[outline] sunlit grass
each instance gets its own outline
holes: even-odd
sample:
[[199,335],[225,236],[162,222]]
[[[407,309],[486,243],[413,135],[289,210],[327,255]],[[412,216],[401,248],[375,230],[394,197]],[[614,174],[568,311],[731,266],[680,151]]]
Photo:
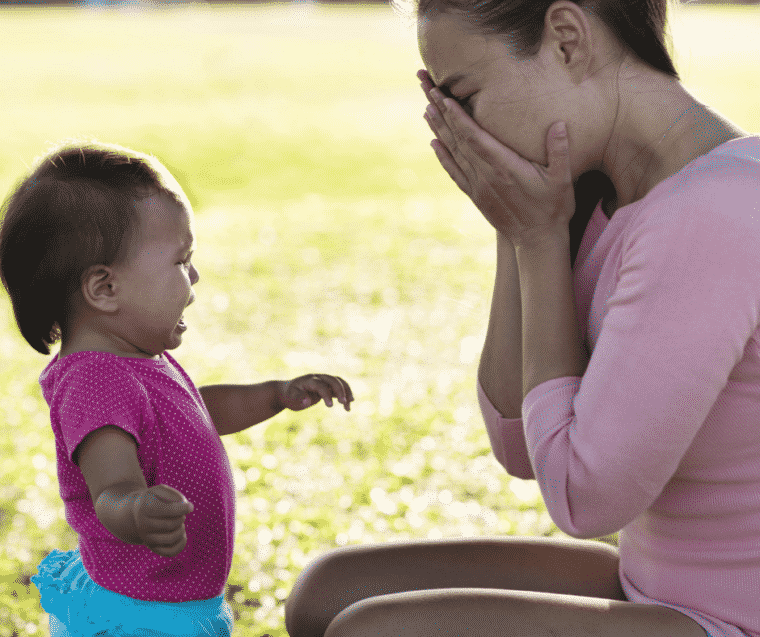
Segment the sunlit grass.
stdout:
[[[428,145],[430,134],[421,117],[425,103],[413,73],[421,67],[413,29],[403,26],[388,8],[329,8],[302,5],[144,13],[49,10],[0,12],[3,32],[0,107],[4,117],[4,143],[0,152],[0,190],[4,193],[48,142],[83,134],[153,152],[173,170],[196,206],[198,300],[185,314],[190,328],[175,355],[197,383],[251,382],[317,371],[341,375],[351,383],[357,400],[350,413],[320,405],[299,414],[285,412],[247,432],[224,438],[238,487],[236,552],[229,583],[237,618],[236,635],[284,635],[282,603],[301,569],[318,554],[337,545],[468,535],[557,533],[533,483],[509,478],[493,458],[474,394],[477,362],[486,327],[494,264],[493,232],[439,167]],[[28,578],[46,551],[76,547],[58,495],[53,438],[37,379],[47,361],[20,339],[5,295],[0,301],[0,452],[0,572]],[[760,29],[757,10],[735,14],[701,7],[680,14],[672,29],[685,84],[745,129],[760,131],[756,84],[760,60],[741,34]],[[47,634],[47,622],[33,587],[0,583],[0,635]],[[717,52],[736,46],[742,51],[727,63],[716,61]]]

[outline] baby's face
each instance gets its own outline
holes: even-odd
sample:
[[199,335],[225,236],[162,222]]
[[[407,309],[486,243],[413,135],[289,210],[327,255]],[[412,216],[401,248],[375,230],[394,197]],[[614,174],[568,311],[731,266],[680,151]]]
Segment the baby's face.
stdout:
[[194,248],[193,217],[189,204],[181,207],[166,195],[157,194],[136,202],[141,224],[139,242],[127,263],[118,267],[119,295],[119,309],[116,316],[119,336],[139,353],[155,356],[166,350],[178,347],[182,341],[182,335],[186,328],[182,320],[184,309],[196,299],[192,287],[199,279],[198,272],[190,260]]

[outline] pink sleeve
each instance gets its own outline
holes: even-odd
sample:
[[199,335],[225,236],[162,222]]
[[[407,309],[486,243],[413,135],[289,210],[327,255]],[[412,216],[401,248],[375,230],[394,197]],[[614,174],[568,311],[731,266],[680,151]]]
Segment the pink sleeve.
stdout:
[[147,405],[147,396],[144,389],[128,368],[106,363],[96,359],[86,359],[72,366],[61,379],[54,405],[50,416],[58,421],[68,457],[71,461],[75,449],[89,433],[106,425],[114,425],[131,434],[136,440],[138,447],[142,442],[142,415]]
[[560,529],[577,538],[599,537],[618,531],[646,510],[662,493],[722,392],[760,322],[760,236],[757,215],[757,175],[744,177],[713,172],[695,175],[667,197],[656,199],[639,211],[623,241],[620,263],[606,265],[616,269],[611,294],[602,291],[607,312],[598,317],[603,323],[584,378],[557,378],[535,387],[522,402],[527,447],[549,514]]
[[479,402],[495,457],[505,468],[510,475],[523,479],[535,479],[527,452],[522,419],[510,419],[502,417],[486,395],[479,380],[477,384]]

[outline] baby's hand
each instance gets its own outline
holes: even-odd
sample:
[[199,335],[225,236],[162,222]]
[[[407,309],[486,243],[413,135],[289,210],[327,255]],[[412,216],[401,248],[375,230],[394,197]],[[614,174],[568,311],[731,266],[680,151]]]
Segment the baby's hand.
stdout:
[[323,374],[310,374],[293,379],[280,385],[280,401],[286,408],[297,411],[310,407],[323,399],[328,408],[333,406],[332,398],[336,397],[339,402],[344,405],[346,411],[350,411],[350,403],[354,398],[348,383],[341,378]]
[[191,513],[195,507],[178,491],[170,486],[162,484],[143,490],[135,501],[132,511],[138,534],[148,548],[157,555],[168,557],[176,555],[184,549],[187,541],[184,522],[186,514]]

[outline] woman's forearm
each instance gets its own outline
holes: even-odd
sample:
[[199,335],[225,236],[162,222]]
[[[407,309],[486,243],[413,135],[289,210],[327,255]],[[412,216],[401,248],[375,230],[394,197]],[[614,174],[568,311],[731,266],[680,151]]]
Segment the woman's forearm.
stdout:
[[497,232],[497,268],[488,329],[479,367],[479,379],[485,393],[497,410],[506,418],[520,418],[523,392],[522,349],[522,314],[520,285],[515,249],[510,241]]

